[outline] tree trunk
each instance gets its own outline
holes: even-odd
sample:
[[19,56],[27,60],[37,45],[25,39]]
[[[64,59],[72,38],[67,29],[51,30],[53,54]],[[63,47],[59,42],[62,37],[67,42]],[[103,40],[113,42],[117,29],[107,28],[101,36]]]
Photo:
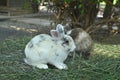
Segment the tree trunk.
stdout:
[[37,2],[34,1],[36,0],[31,0],[31,5],[33,12],[33,13],[37,13],[38,11],[38,6],[39,6]]

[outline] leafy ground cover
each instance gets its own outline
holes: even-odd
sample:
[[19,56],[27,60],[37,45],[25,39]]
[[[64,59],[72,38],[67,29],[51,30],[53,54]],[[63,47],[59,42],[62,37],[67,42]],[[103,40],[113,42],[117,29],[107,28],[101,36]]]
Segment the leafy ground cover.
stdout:
[[120,80],[120,44],[104,44],[95,42],[94,47],[94,51],[89,60],[85,60],[80,57],[76,55],[74,61],[72,57],[68,57],[66,61],[64,62],[68,65],[69,69],[67,70],[59,70],[52,66],[50,66],[50,68],[46,70],[42,70],[35,67],[30,66],[24,63],[23,58],[25,57],[24,54],[24,48],[26,44],[30,39],[32,37],[24,37],[26,38],[9,39],[3,40],[5,41],[0,42],[0,80]]

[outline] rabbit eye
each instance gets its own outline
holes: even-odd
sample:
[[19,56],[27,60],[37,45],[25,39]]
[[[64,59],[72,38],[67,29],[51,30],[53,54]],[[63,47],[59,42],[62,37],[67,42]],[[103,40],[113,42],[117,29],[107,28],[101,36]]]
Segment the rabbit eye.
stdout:
[[69,44],[69,41],[67,40],[66,39],[65,44]]
[[63,38],[63,42],[64,40],[63,44],[65,44],[69,45],[69,40],[68,40],[65,38]]

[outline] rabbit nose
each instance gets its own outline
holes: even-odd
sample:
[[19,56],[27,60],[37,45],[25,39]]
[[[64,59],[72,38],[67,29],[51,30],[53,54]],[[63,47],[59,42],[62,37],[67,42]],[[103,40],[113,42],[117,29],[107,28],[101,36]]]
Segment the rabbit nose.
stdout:
[[75,46],[71,49],[70,53],[71,52],[75,51],[76,46]]
[[71,53],[75,50],[73,49],[68,49],[67,51]]
[[66,51],[71,52],[71,50],[69,49]]

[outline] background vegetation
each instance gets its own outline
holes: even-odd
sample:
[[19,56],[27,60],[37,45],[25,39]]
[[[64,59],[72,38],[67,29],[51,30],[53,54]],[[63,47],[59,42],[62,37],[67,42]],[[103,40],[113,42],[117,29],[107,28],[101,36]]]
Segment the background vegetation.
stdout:
[[[48,0],[48,6],[52,10],[55,15],[56,20],[54,21],[57,23],[63,23],[61,24],[71,23],[73,26],[73,28],[80,27],[88,31],[88,32],[94,29],[94,27],[97,28],[99,24],[100,25],[103,25],[105,23],[109,24],[111,23],[115,23],[118,21],[113,22],[113,20],[108,22],[108,19],[114,19],[112,18],[111,17],[120,15],[120,1],[118,0],[58,0],[60,1],[56,0]],[[100,13],[100,10],[103,14],[103,16],[102,20],[104,20],[103,23],[100,24],[96,23],[97,15],[99,11]],[[43,6],[45,1],[46,2],[47,2],[46,0],[33,0],[39,3],[42,3]],[[103,3],[102,6],[106,6],[104,7],[106,8],[101,11],[100,7],[101,7],[100,3]],[[116,13],[115,9],[119,9]],[[98,24],[94,26],[93,25],[93,24]]]

